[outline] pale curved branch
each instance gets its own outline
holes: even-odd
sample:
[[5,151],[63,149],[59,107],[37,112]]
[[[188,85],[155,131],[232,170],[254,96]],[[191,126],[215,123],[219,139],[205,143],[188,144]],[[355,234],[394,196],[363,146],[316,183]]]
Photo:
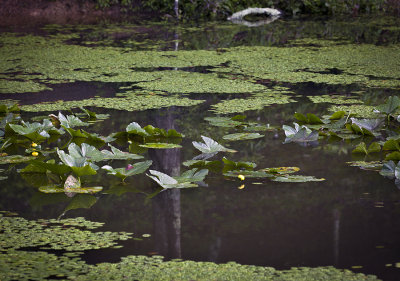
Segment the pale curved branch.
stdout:
[[252,14],[266,14],[273,17],[276,17],[282,14],[281,13],[279,10],[271,8],[247,8],[247,9],[234,13],[232,16],[228,17],[228,20],[240,20],[247,15]]

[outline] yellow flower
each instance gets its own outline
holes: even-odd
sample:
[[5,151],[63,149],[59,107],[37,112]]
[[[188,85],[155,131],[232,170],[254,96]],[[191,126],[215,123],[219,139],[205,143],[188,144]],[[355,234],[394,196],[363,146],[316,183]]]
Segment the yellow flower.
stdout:
[[40,154],[36,151],[34,151],[33,153],[32,151],[32,156],[36,156],[35,157],[39,155]]
[[240,186],[239,185],[238,189],[244,189],[245,185],[244,184]]
[[245,176],[240,174],[239,176],[238,174],[238,178],[241,180],[244,180],[245,178]]
[[38,144],[34,142],[30,145],[33,147],[37,147],[38,145]]

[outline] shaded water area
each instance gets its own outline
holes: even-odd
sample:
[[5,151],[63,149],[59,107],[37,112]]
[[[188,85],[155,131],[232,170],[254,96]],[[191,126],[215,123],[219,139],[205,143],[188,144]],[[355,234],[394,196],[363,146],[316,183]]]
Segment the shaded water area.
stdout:
[[[129,255],[164,256],[167,261],[177,259],[223,263],[233,261],[241,264],[271,267],[282,270],[298,267],[333,267],[376,276],[381,280],[400,280],[400,194],[397,170],[385,178],[381,172],[388,160],[398,160],[387,156],[396,149],[380,150],[391,136],[393,141],[399,141],[398,110],[400,103],[381,115],[373,110],[400,94],[400,20],[391,18],[383,19],[360,18],[347,21],[327,19],[305,20],[278,20],[267,25],[252,28],[226,23],[210,23],[176,26],[169,23],[102,23],[96,26],[1,27],[0,50],[4,65],[0,67],[0,99],[5,103],[18,102],[21,108],[20,115],[23,120],[43,122],[49,113],[71,115],[69,109],[85,122],[87,118],[78,107],[83,106],[98,114],[110,114],[106,118],[79,128],[88,132],[116,138],[100,143],[89,137],[73,138],[67,133],[54,140],[40,138],[38,161],[63,160],[55,148],[66,151],[71,143],[86,143],[109,151],[108,142],[123,151],[142,155],[140,160],[109,160],[95,165],[131,169],[140,161],[152,160],[152,164],[147,172],[127,177],[124,181],[99,168],[95,175],[81,175],[82,186],[103,186],[102,191],[92,194],[45,193],[41,187],[66,181],[67,173],[57,177],[52,170],[21,172],[30,162],[1,165],[1,185],[0,210],[14,212],[28,220],[84,217],[86,220],[105,223],[98,231],[133,233],[134,238],[117,242],[124,247],[106,247],[102,245],[79,252],[77,256],[87,264],[114,263]],[[186,181],[195,187],[163,188],[149,176],[152,169],[174,177],[196,167],[209,170],[201,181]],[[17,136],[3,125],[2,157],[16,154],[30,156],[35,150],[30,146],[35,137]],[[191,166],[186,161],[194,159],[201,153],[191,142],[202,142],[201,136],[210,137],[228,149],[204,160],[218,162]],[[184,138],[150,138],[126,133],[131,122],[179,132]],[[313,131],[320,130],[319,139],[288,141],[283,127],[302,122]],[[297,174],[310,177],[293,177],[288,173],[269,174],[259,170],[272,167],[299,167]],[[361,142],[380,144],[378,152],[351,153]],[[325,125],[293,117],[296,112],[304,114],[311,113],[323,119]],[[261,134],[252,139],[231,141],[227,135],[248,132]],[[142,146],[154,142],[180,144],[181,148],[155,149]],[[365,127],[358,121],[367,118],[381,122],[377,127]],[[50,247],[49,253],[63,256],[65,249]],[[36,245],[21,246],[21,251],[40,251]],[[339,280],[367,280],[363,274]],[[4,146],[6,137],[17,138],[9,148]],[[361,132],[344,127],[344,123],[358,125]],[[342,118],[328,118],[336,111],[344,111]],[[233,169],[226,159],[240,163]],[[0,248],[5,255],[12,246]],[[331,129],[343,120],[342,128]],[[76,278],[63,272],[60,277]],[[299,280],[295,276],[280,280]],[[228,120],[238,114],[246,115]]]

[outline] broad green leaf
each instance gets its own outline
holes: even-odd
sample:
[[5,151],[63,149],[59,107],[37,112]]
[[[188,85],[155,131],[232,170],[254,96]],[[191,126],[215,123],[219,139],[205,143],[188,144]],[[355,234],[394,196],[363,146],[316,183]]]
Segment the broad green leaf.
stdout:
[[222,175],[230,177],[234,177],[236,178],[240,175],[244,176],[246,179],[246,177],[251,178],[269,178],[274,176],[273,174],[265,172],[266,171],[260,170],[256,171],[246,170],[234,170],[226,172]]
[[387,177],[395,177],[396,164],[391,160],[387,162],[384,162],[382,168],[380,172],[381,175]]
[[135,163],[126,167],[122,168],[115,168],[115,169],[108,165],[103,166],[102,169],[108,171],[108,174],[114,175],[122,179],[123,180],[127,177],[134,175],[140,174],[144,172],[152,165],[152,161],[150,160],[148,161],[147,161]]
[[321,119],[314,114],[308,112],[306,117],[304,114],[299,113],[295,113],[294,116],[296,119],[302,123],[307,124],[313,125],[324,124]]
[[178,144],[168,143],[146,143],[138,146],[145,148],[160,149],[166,149],[177,148],[181,148],[182,146]]
[[204,142],[205,143],[196,142],[194,141],[192,142],[193,146],[199,150],[203,153],[207,153],[220,152],[218,151],[225,152],[236,152],[235,150],[229,149],[221,145],[217,142],[208,137],[202,136],[201,136]]
[[271,168],[266,168],[261,170],[264,171],[268,173],[275,174],[287,174],[294,173],[300,170],[300,168],[296,167],[275,167]]
[[399,140],[389,139],[391,140],[387,140],[384,144],[382,148],[383,150],[396,151],[400,151],[400,147]]
[[64,187],[63,189],[60,185],[50,184],[52,185],[48,185],[39,187],[39,191],[43,193],[64,193]]
[[386,154],[385,160],[400,161],[400,152],[398,151],[396,151],[391,153],[387,155]]
[[233,133],[235,134],[230,134],[223,136],[223,139],[230,141],[244,140],[255,139],[260,138],[265,136],[258,133]]
[[356,148],[351,152],[354,153],[364,154],[368,155],[368,151],[365,143],[363,142],[362,142],[356,146]]
[[373,142],[373,144],[372,142],[368,148],[368,153],[377,153],[381,151],[381,147],[379,143],[375,142]]
[[374,131],[379,129],[383,124],[384,120],[382,119],[362,119],[350,118],[353,124],[356,124],[358,127],[367,129],[369,131]]
[[323,181],[326,179],[322,178],[316,178],[313,176],[292,175],[291,175],[284,175],[286,176],[281,176],[273,178],[272,181],[281,182],[312,182]]
[[394,113],[400,105],[400,98],[396,96],[390,96],[385,103],[376,107],[376,110],[387,115]]
[[107,150],[101,150],[102,160],[117,160],[115,159],[122,160],[135,159],[139,159],[143,158],[143,156],[135,154],[127,153],[129,152],[124,152],[115,147],[110,144],[107,145],[111,148],[111,152]]
[[199,170],[196,168],[183,172],[179,177],[174,177],[174,179],[176,179],[178,183],[196,182],[200,182],[203,181],[206,176],[208,175],[208,171],[207,169],[203,169]]
[[337,120],[342,119],[345,115],[346,113],[343,111],[336,111],[338,112],[334,112],[329,118],[331,120]]
[[223,172],[227,172],[231,170],[244,170],[242,169],[248,170],[252,170],[257,166],[255,163],[251,162],[236,162],[229,160],[225,157],[222,158],[224,165]]
[[155,181],[162,187],[166,189],[173,188],[182,188],[195,187],[198,185],[187,182],[180,183],[174,178],[161,172],[153,170],[149,170],[149,171],[151,175],[147,174],[146,175],[151,178]]
[[79,118],[73,115],[69,115],[65,116],[60,112],[59,111],[58,117],[60,124],[65,128],[73,128],[81,126],[87,126],[90,124],[80,120]]
[[348,162],[345,162],[351,166],[358,167],[361,169],[366,170],[376,171],[380,171],[381,170],[383,165],[381,161],[371,161],[367,162],[363,161],[352,161]]
[[142,136],[146,137],[150,135],[137,123],[135,122],[131,122],[126,128],[126,132],[129,134],[133,134]]
[[294,123],[295,127],[293,128],[289,126],[285,125],[283,125],[283,129],[285,132],[286,138],[284,143],[297,142],[310,142],[317,141],[319,136],[319,135],[318,131],[311,131],[308,127],[304,126],[301,126],[296,123]]

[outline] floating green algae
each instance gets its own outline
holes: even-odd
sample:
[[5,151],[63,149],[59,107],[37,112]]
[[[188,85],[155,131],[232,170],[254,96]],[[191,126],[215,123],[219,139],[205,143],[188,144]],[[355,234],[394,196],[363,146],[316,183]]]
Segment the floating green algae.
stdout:
[[116,245],[118,240],[126,240],[131,238],[131,234],[127,233],[105,232],[94,232],[87,230],[82,230],[82,228],[91,229],[95,229],[102,224],[88,221],[82,218],[57,220],[45,220],[31,221],[18,217],[8,217],[0,214],[0,228],[2,231],[0,234],[0,250],[17,249],[28,247],[38,247],[42,249],[47,249],[71,251],[79,251],[93,249],[108,248]]
[[25,105],[21,106],[21,110],[34,112],[47,111],[53,111],[64,110],[72,108],[77,108],[83,106],[90,106],[101,107],[111,109],[131,111],[139,111],[151,109],[156,109],[164,107],[177,106],[193,106],[205,102],[202,100],[196,100],[174,95],[169,96],[152,93],[146,94],[129,94],[123,97],[109,98],[94,98],[75,101],[66,101],[46,102],[33,105]]
[[[264,46],[228,48],[222,51],[208,50],[178,51],[133,51],[129,48],[105,47],[94,48],[76,45],[67,45],[59,38],[44,37],[28,35],[20,36],[4,32],[0,37],[2,43],[0,57],[3,63],[0,67],[0,91],[4,93],[30,92],[48,88],[50,84],[79,81],[124,82],[138,83],[143,89],[176,93],[223,93],[260,92],[264,86],[251,82],[260,79],[268,79],[274,81],[295,83],[309,82],[331,84],[358,84],[365,87],[400,88],[400,49],[399,45],[379,46],[372,45],[338,44],[333,40],[313,40],[319,46],[268,47]],[[211,67],[208,72],[183,71],[178,69],[200,66]],[[160,71],[161,67],[168,68]]]
[[358,99],[349,97],[346,97],[338,95],[322,95],[320,96],[308,96],[309,99],[314,103],[323,103],[342,104],[358,104],[362,103],[362,101]]
[[78,281],[89,280],[120,280],[124,279],[145,281],[156,280],[195,280],[199,281],[226,280],[239,280],[293,281],[297,280],[318,281],[324,280],[335,281],[344,280],[348,281],[375,280],[379,280],[373,275],[356,274],[347,270],[341,270],[330,267],[308,268],[293,268],[289,270],[279,271],[274,268],[248,265],[241,265],[234,262],[230,262],[225,264],[217,264],[210,262],[179,261],[163,261],[163,258],[159,256],[148,257],[144,256],[128,256],[119,263],[116,264],[106,263],[97,264],[96,268],[92,268],[88,274],[77,277]]
[[238,98],[234,99],[224,100],[216,104],[212,105],[211,111],[220,114],[240,113],[251,110],[260,110],[267,106],[275,104],[286,104],[291,102],[295,102],[291,97],[283,94],[278,91],[269,92],[256,94],[244,99],[245,98]]
[[[107,242],[129,238],[131,234],[125,233],[96,232],[102,237],[90,235],[94,233],[83,228],[92,229],[99,227],[101,223],[90,222],[82,218],[58,220],[57,219],[30,221],[6,212],[0,212],[0,264],[0,279],[4,281],[13,280],[41,280],[55,278],[59,280],[139,280],[143,281],[150,280],[247,280],[290,281],[299,280],[316,281],[324,280],[373,281],[378,279],[372,275],[356,274],[348,270],[341,270],[331,267],[305,268],[296,268],[280,271],[270,267],[243,265],[232,262],[224,264],[218,264],[210,262],[199,262],[178,260],[166,261],[160,256],[131,256],[123,257],[119,263],[102,263],[95,265],[88,265],[79,258],[83,250],[109,247],[111,244]],[[54,249],[66,251],[74,251],[57,256],[43,251],[25,251],[17,249],[25,247],[38,247],[45,248],[41,245],[48,245],[47,249]],[[92,245],[86,248],[88,239]],[[73,234],[80,232],[79,236]],[[72,228],[75,232],[69,232]],[[73,235],[69,239],[68,235]]]

